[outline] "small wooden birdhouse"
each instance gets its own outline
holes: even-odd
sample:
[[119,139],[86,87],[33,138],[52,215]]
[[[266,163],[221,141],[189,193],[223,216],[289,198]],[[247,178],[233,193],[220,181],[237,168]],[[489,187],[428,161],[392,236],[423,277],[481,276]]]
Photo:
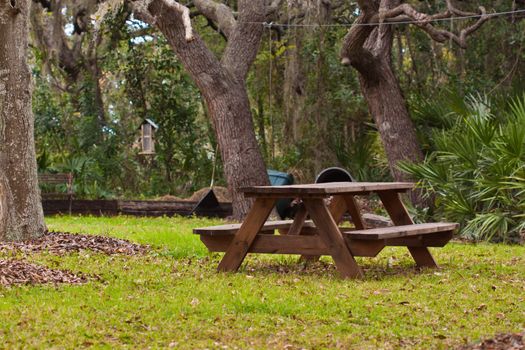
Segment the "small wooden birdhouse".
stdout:
[[160,127],[150,119],[145,119],[142,123],[140,127],[141,132],[140,139],[140,150],[139,154],[146,155],[150,155],[155,154],[155,131]]

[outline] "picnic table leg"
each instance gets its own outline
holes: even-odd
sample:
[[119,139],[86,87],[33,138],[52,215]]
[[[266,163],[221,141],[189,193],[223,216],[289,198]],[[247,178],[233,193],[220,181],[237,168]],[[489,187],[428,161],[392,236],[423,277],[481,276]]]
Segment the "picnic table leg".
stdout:
[[300,203],[297,212],[294,217],[294,219],[287,233],[289,235],[299,235],[306,219],[308,214],[305,208],[303,203]]
[[[395,225],[410,225],[414,223],[410,217],[407,210],[401,200],[398,192],[392,191],[380,191],[378,194],[384,206]],[[427,247],[408,247],[408,250],[418,266],[423,267],[438,267],[438,266]]]
[[[342,219],[344,214],[347,210],[347,206],[346,202],[344,198],[340,196],[335,196],[332,200],[329,206],[329,209],[336,223],[339,223]],[[296,214],[293,222],[287,234],[292,235],[297,235],[301,234],[301,230],[308,215],[304,203],[301,203],[299,209]],[[301,255],[299,261],[308,262],[315,262],[319,260],[321,256],[315,255]]]
[[[346,203],[344,199],[340,196],[335,196],[332,200],[329,206],[329,210],[336,223],[339,224],[342,219],[344,214],[347,210]],[[300,260],[301,261],[311,262],[315,262],[319,260],[321,256],[315,255],[301,255]],[[308,214],[303,203],[300,209],[303,209],[296,214],[296,219],[299,214],[305,218]],[[295,234],[291,229],[289,234]],[[300,230],[299,232],[297,234],[300,234]]]
[[352,195],[345,195],[344,198],[347,208],[348,212],[349,212],[355,227],[355,228],[360,230],[365,229],[365,226],[364,221],[358,207],[355,197]]
[[[334,196],[331,201],[329,205],[329,210],[337,224],[341,222],[344,214],[348,211],[348,201],[345,197],[341,196]],[[300,231],[308,215],[304,203],[301,203],[297,212],[294,218],[294,220],[287,234],[293,235],[300,234]]]
[[[290,228],[286,234],[291,235],[300,235],[302,228],[307,217],[308,213],[305,207],[304,203],[300,203],[298,211],[295,215],[294,220]],[[299,261],[312,262],[316,261],[321,257],[314,255],[301,255]]]
[[330,253],[333,258],[337,268],[343,278],[355,278],[364,276],[351,253],[335,221],[322,198],[305,198],[303,200],[307,210],[319,230],[319,235],[327,247]]
[[[342,221],[344,214],[348,211],[352,218],[354,224],[357,229],[365,229],[364,222],[360,213],[356,202],[354,196],[350,195],[337,195],[332,197],[332,199],[329,205],[329,210],[336,223],[338,224]],[[290,228],[289,234],[299,234],[300,230],[296,231],[292,230],[299,214],[303,223],[307,215],[306,211],[303,204],[297,214],[291,229]],[[310,255],[302,255],[299,261],[305,261],[314,262],[319,260],[320,256]]]
[[328,207],[331,214],[337,224],[341,223],[343,219],[344,214],[348,211],[347,203],[344,197],[340,195],[336,195],[331,197],[330,203]]
[[355,198],[353,195],[348,194],[346,195],[337,195],[333,196],[329,208],[335,221],[339,224],[343,219],[344,215],[347,211],[350,215],[353,223],[356,229],[365,229],[364,221],[360,212]]
[[257,198],[249,212],[228,248],[218,267],[218,271],[235,271],[239,268],[247,254],[256,236],[264,224],[271,212],[275,203],[275,199],[263,198]]

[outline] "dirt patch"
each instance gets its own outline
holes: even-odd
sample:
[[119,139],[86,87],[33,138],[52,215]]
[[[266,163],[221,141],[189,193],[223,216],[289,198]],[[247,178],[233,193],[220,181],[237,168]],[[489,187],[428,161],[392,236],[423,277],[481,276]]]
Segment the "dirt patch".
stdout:
[[56,284],[60,283],[77,284],[81,284],[87,282],[87,277],[75,274],[70,271],[64,270],[57,270],[15,259],[4,260],[0,259],[0,286],[9,286],[19,284],[42,284],[51,283]]
[[488,339],[481,342],[481,343],[465,345],[457,349],[460,350],[521,350],[525,349],[525,332],[520,333],[516,333],[500,334],[496,335],[493,339]]
[[100,236],[76,234],[57,232],[48,232],[41,237],[30,241],[18,242],[0,242],[0,251],[18,251],[24,253],[42,252],[46,251],[54,254],[61,255],[71,252],[77,252],[81,250],[89,250],[110,255],[116,254],[131,255],[143,254],[150,250],[148,246],[132,243],[126,240]]

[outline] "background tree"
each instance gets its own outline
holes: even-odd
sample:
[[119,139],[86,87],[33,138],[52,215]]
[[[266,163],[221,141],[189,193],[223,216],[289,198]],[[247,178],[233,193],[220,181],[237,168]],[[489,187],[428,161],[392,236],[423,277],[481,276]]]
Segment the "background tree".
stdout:
[[[73,1],[69,0],[43,1],[34,0],[31,9],[31,21],[34,37],[34,42],[38,48],[44,67],[54,78],[54,82],[61,89],[67,91],[76,97],[72,100],[80,104],[89,93],[88,101],[91,117],[89,121],[93,124],[92,142],[100,142],[102,137],[102,128],[108,124],[108,119],[104,103],[101,83],[103,79],[99,55],[115,45],[120,31],[114,31],[112,35],[94,36],[92,28],[89,23],[97,9],[98,1],[92,0]],[[87,122],[86,115],[83,122]]]
[[37,171],[34,142],[33,118],[31,110],[31,77],[27,63],[29,5],[29,0],[0,0],[0,7],[0,240],[18,240],[34,238],[42,235],[45,230],[43,214],[38,187]]
[[[362,91],[381,136],[389,162],[391,171],[395,179],[399,181],[408,180],[408,176],[398,168],[398,161],[407,160],[417,163],[423,159],[422,149],[418,141],[414,125],[409,115],[408,108],[397,78],[392,68],[392,49],[394,28],[391,23],[403,21],[415,21],[415,24],[429,34],[432,39],[442,43],[449,40],[462,47],[466,48],[466,37],[479,28],[489,18],[484,8],[480,8],[480,12],[476,13],[460,11],[454,6],[450,0],[446,1],[446,11],[431,15],[427,15],[418,11],[408,3],[402,3],[397,0],[363,0],[358,1],[360,13],[355,25],[349,31],[344,40],[341,55],[343,64],[351,65],[359,72]],[[436,28],[431,21],[435,19],[452,18],[456,16],[476,16],[480,15],[474,24],[459,30],[459,35],[447,30]],[[384,23],[376,26],[369,24]]]
[[[162,35],[156,30],[130,17],[130,10],[124,7],[107,18],[99,32],[90,22],[81,35],[72,32],[74,16],[69,16],[80,6],[78,2],[63,1],[59,29],[67,46],[74,47],[78,41],[83,49],[76,54],[80,63],[90,58],[93,48],[89,44],[99,35],[96,58],[100,76],[96,79],[82,63],[79,67],[79,74],[73,78],[61,67],[51,48],[37,43],[33,47],[33,72],[36,82],[33,104],[35,113],[39,170],[45,172],[74,172],[76,198],[104,198],[117,196],[127,198],[147,198],[167,195],[186,196],[210,183],[215,143],[209,120],[205,115],[198,90],[184,70]],[[138,136],[138,127],[145,118],[150,118],[162,126],[157,135],[156,155],[145,160],[133,146]],[[95,81],[102,95],[105,123],[99,123]],[[36,5],[43,20],[51,21],[55,13]],[[219,177],[215,183],[224,186],[223,178]],[[38,25],[33,30],[42,30]],[[38,40],[36,33],[33,40]]]
[[270,9],[266,0],[241,0],[237,2],[236,19],[233,9],[223,4],[207,0],[194,1],[195,8],[217,26],[228,40],[220,61],[210,50],[205,43],[193,29],[190,18],[190,10],[185,6],[172,0],[161,0],[145,1],[131,1],[135,14],[150,24],[156,26],[163,33],[199,89],[206,103],[207,109],[213,123],[224,166],[224,173],[232,193],[234,218],[242,218],[247,212],[251,203],[239,191],[243,186],[268,184],[265,164],[255,136],[250,104],[246,89],[245,82],[248,71],[257,54],[263,30],[261,23],[265,21]]
[[206,153],[213,150],[214,138],[209,135],[210,128],[205,116],[199,112],[202,108],[199,92],[185,73],[182,66],[163,37],[160,35],[154,39],[140,43],[134,43],[129,39],[126,44],[127,47],[117,54],[114,73],[121,73],[125,77],[124,84],[126,93],[133,102],[133,110],[141,119],[150,118],[160,127],[155,134],[156,163],[162,170],[162,178],[152,177],[156,183],[155,190],[161,194],[171,193],[177,195],[188,190],[198,190],[192,184],[210,183],[210,175],[206,170],[207,166],[206,162],[211,162]]
[[342,1],[317,1],[292,1],[284,3],[277,13],[278,19],[264,32],[272,40],[263,40],[263,46],[248,80],[251,97],[257,106],[257,125],[258,135],[264,130],[269,151],[266,160],[271,167],[293,172],[298,182],[312,182],[319,171],[326,167],[337,165],[349,169],[357,180],[387,180],[383,164],[381,147],[374,129],[369,123],[369,116],[355,76],[349,74],[338,60],[338,49],[347,19],[342,17],[352,18],[355,7],[350,3]]

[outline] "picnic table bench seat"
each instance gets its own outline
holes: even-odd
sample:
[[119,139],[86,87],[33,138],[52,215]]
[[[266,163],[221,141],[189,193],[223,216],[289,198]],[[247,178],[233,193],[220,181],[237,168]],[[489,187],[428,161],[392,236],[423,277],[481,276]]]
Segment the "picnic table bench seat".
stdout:
[[436,233],[453,231],[458,227],[458,223],[452,223],[439,222],[435,223],[427,223],[406,225],[387,227],[358,230],[343,230],[343,233],[351,239],[355,239],[376,240],[385,239],[406,237],[419,235]]
[[[361,256],[374,257],[386,246],[427,247],[442,247],[452,238],[454,230],[459,226],[455,223],[426,223],[357,230],[353,228],[341,227],[341,232],[351,251],[354,256]],[[284,234],[291,226],[294,220],[282,220],[278,221],[269,221],[264,224],[249,251],[253,253],[267,253],[321,255],[328,255],[329,251],[317,234],[317,229],[311,220],[305,221],[300,235],[290,235],[282,234],[274,237],[274,230],[281,230]],[[194,233],[200,235],[201,240],[211,252],[226,252],[241,224],[228,224],[194,229]]]
[[[229,224],[205,227],[201,228],[196,228],[192,231],[195,234],[213,236],[221,236],[234,235],[242,225],[238,223],[236,224]],[[293,220],[276,220],[272,221],[267,221],[259,233],[266,234],[270,234],[274,233],[274,230],[284,231],[289,230],[293,223]],[[391,222],[387,221],[384,217],[377,215],[364,213],[362,217],[364,221],[374,226],[377,225],[391,225]],[[312,234],[316,233],[316,230],[312,220],[305,220],[302,229],[302,233]]]
[[[192,231],[196,234],[211,236],[222,236],[235,235],[235,234],[241,226],[241,224],[226,224],[224,225],[212,226],[201,228],[196,228]],[[269,221],[265,223],[259,233],[266,234],[273,234],[275,230],[285,230],[290,228],[294,220],[277,220],[273,221]],[[303,226],[304,229],[315,228],[312,220],[306,220]]]

